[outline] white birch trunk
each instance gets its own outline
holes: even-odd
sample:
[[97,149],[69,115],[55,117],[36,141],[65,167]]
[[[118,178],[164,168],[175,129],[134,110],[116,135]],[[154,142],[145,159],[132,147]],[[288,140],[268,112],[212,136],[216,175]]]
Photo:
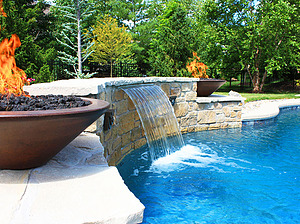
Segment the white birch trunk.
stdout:
[[77,24],[78,34],[77,38],[78,50],[78,67],[77,76],[78,74],[81,75],[82,73],[82,56],[81,47],[82,49],[81,44],[81,26],[80,22],[81,14],[79,2],[81,0],[77,0]]

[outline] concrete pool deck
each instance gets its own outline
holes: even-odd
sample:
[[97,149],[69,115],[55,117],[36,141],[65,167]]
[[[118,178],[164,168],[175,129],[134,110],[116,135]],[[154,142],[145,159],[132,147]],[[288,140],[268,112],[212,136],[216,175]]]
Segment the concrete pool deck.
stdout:
[[103,155],[103,148],[99,141],[99,137],[94,134],[88,133],[82,133],[50,161],[45,165],[38,168],[27,170],[0,170],[0,219],[1,224],[64,224],[103,223],[107,224],[136,223],[142,222],[144,207],[141,203],[129,190],[120,176],[116,167],[109,167]]

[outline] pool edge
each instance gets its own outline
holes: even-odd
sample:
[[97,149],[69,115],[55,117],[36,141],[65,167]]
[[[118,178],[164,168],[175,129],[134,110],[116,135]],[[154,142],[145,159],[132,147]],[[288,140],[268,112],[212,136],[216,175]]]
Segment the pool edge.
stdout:
[[266,120],[274,118],[280,113],[280,109],[285,108],[297,106],[300,106],[300,99],[285,99],[285,100],[265,101],[265,103],[263,103],[257,108],[253,110],[249,110],[243,113],[242,116],[242,123],[254,121]]

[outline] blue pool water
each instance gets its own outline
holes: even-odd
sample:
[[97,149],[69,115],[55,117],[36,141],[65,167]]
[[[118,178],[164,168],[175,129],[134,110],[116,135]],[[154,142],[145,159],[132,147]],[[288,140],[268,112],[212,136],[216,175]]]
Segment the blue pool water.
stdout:
[[146,207],[144,215],[144,223],[223,223],[300,223],[300,113],[300,109],[295,110],[283,110],[278,117],[271,121],[265,123],[245,126],[241,129],[232,129],[200,132],[183,135],[186,145],[180,150],[166,157],[157,160],[151,164],[146,147],[132,153],[127,156],[118,167],[121,174],[127,185]]

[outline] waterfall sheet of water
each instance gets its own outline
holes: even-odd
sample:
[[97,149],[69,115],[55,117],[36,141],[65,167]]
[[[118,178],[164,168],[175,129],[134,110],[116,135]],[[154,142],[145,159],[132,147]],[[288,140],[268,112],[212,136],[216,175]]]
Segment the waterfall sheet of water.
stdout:
[[152,161],[164,156],[168,155],[173,152],[183,147],[184,143],[176,117],[172,106],[167,96],[163,90],[159,86],[153,85],[141,85],[139,86],[134,86],[122,87],[122,89],[130,98],[134,104],[136,108],[140,118],[143,127],[145,132],[146,137],[150,150],[150,154]]

